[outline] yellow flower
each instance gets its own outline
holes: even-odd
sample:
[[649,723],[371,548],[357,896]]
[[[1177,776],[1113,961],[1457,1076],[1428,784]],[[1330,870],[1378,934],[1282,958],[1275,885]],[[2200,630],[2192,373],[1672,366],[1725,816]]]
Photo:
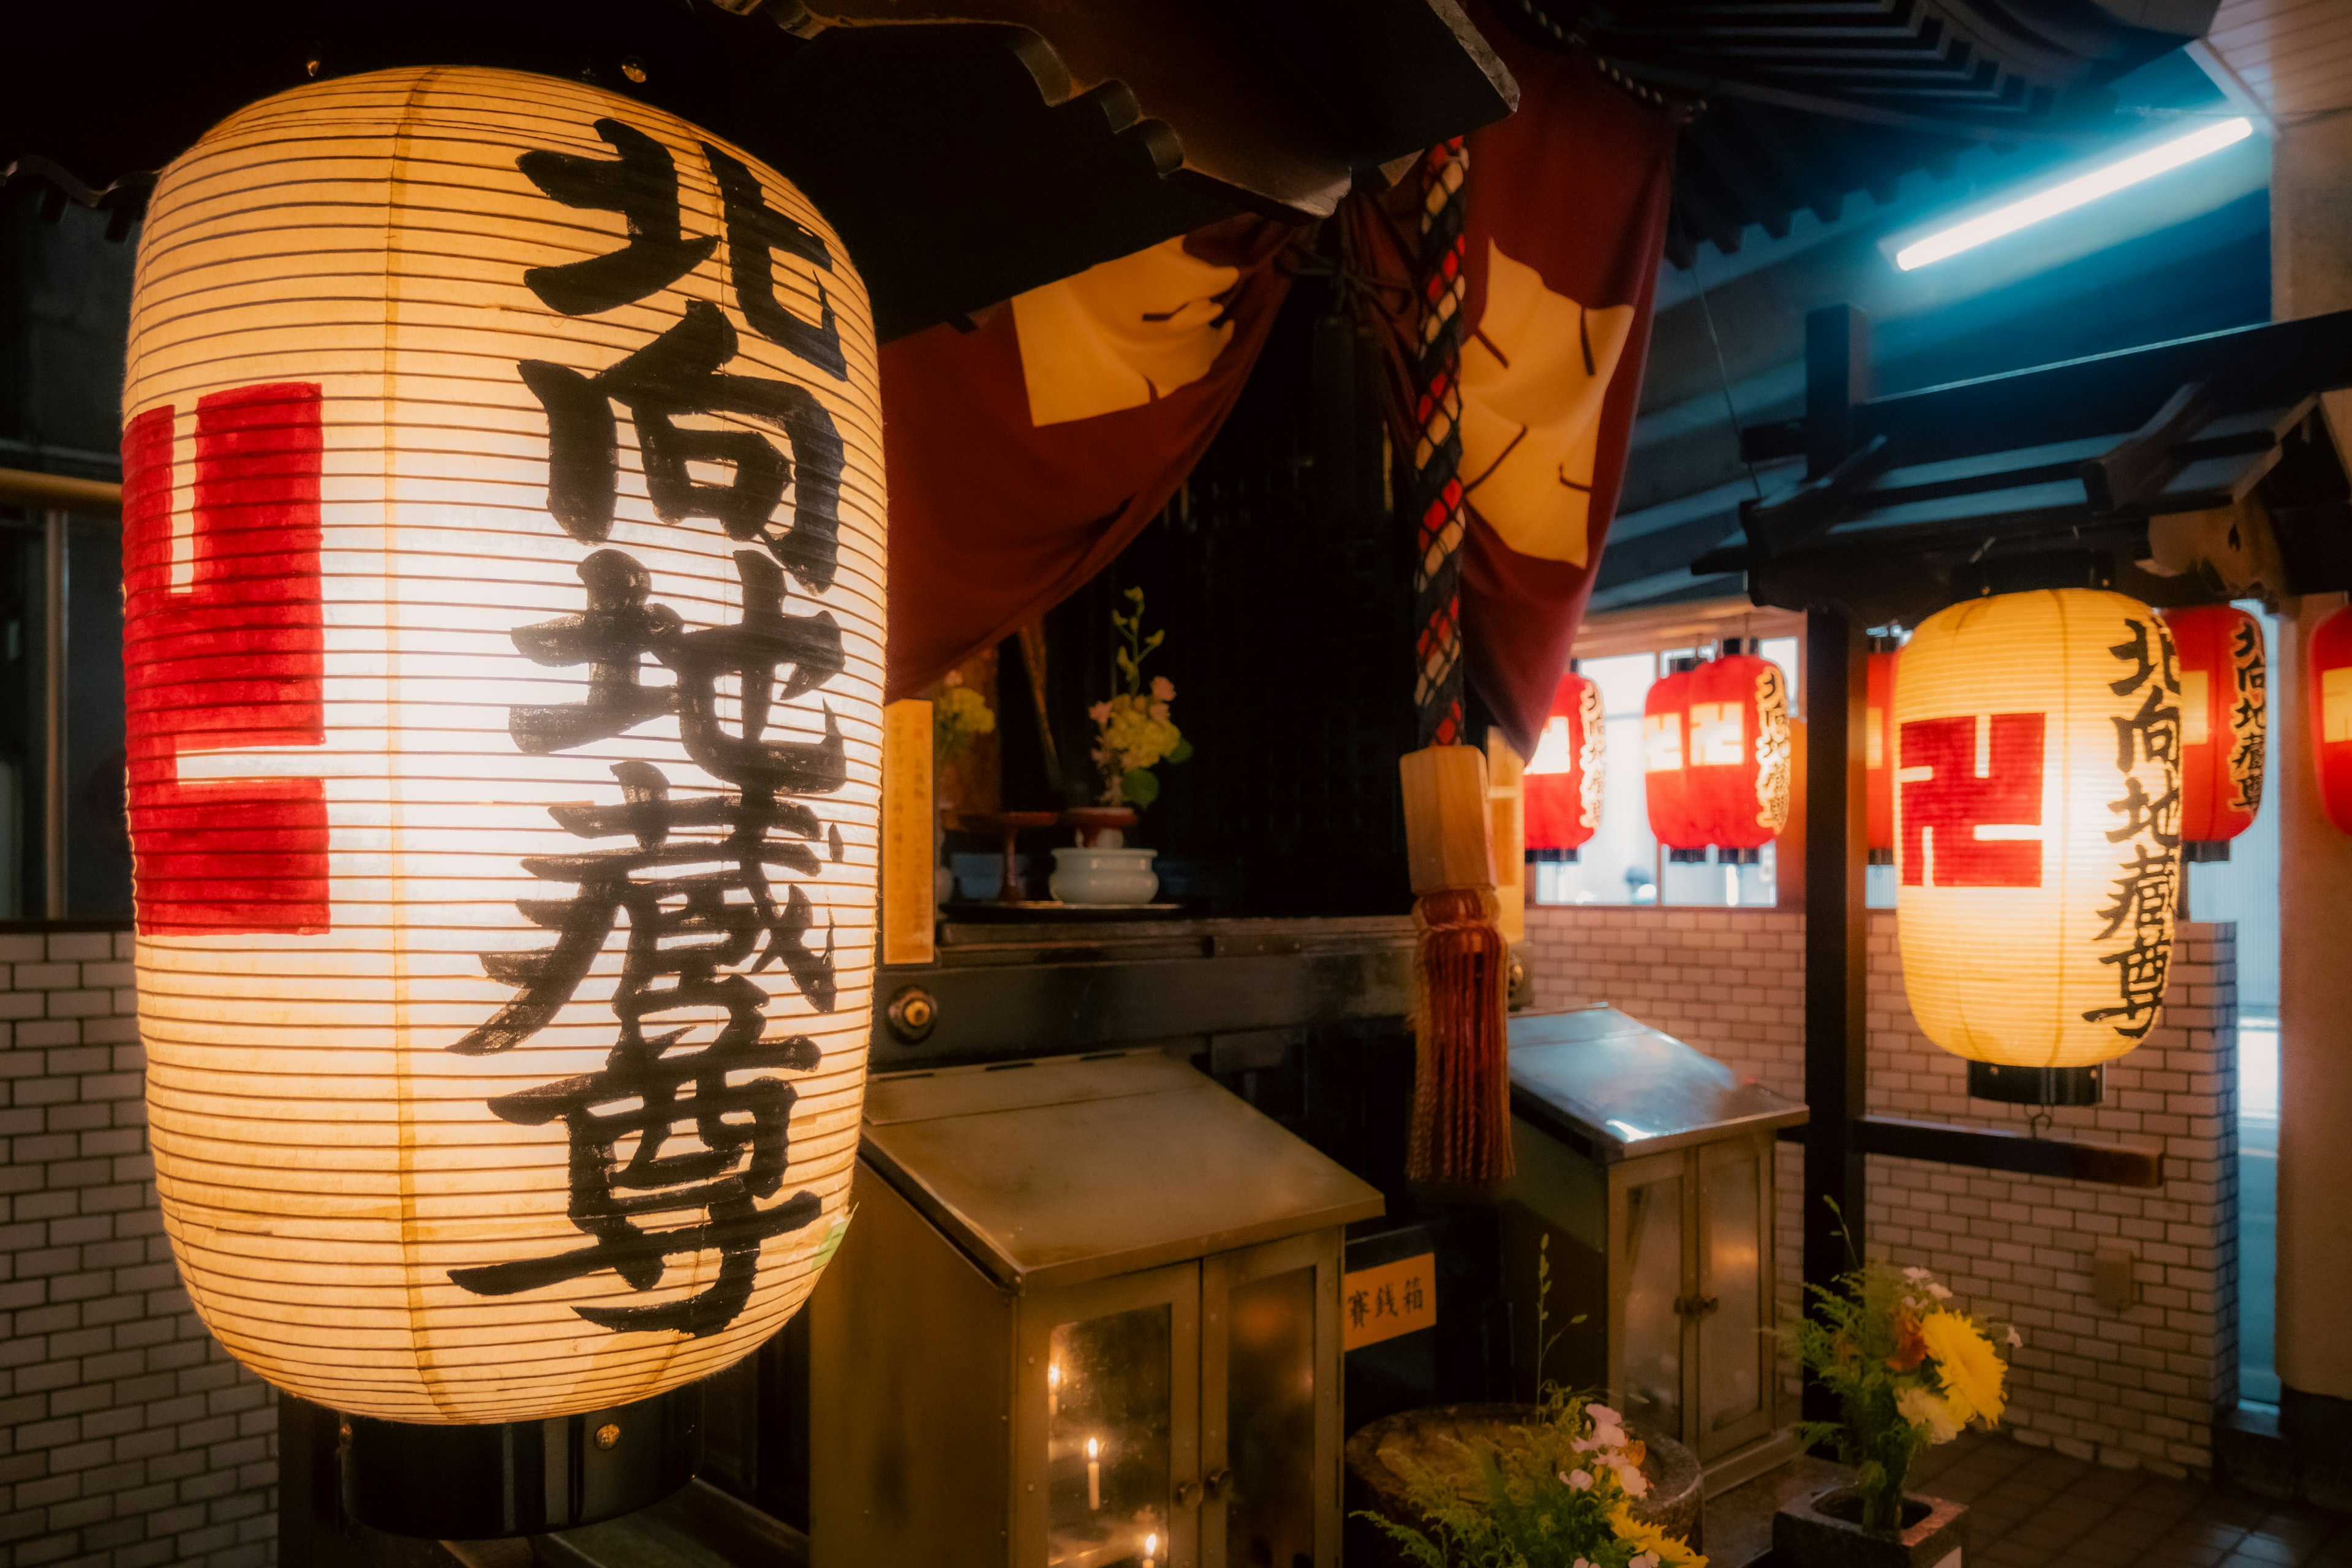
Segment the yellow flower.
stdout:
[[1658,1527],[1643,1523],[1633,1518],[1629,1508],[1622,1504],[1612,1511],[1609,1520],[1612,1530],[1620,1539],[1655,1554],[1660,1563],[1671,1568],[1706,1568],[1708,1559],[1696,1552],[1684,1540],[1669,1535]]
[[1989,1426],[1998,1424],[2005,1407],[2004,1383],[2005,1365],[1981,1333],[1964,1315],[1948,1311],[1932,1313],[1923,1321],[1920,1331],[1937,1366],[1940,1384],[1953,1411],[1959,1419],[1980,1418]]

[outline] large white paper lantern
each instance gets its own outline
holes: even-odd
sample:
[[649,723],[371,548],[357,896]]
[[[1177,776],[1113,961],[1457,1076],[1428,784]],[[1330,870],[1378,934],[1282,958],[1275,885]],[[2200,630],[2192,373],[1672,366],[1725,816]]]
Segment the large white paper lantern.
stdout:
[[2114,593],[2065,588],[1968,600],[1930,616],[1900,652],[1894,689],[1898,934],[1909,1004],[1923,1031],[1945,1049],[1979,1062],[2028,1068],[2084,1068],[2130,1051],[2157,1022],[2168,967],[2178,896],[2182,727],[2177,657],[2162,620],[2144,604]]
[[876,905],[885,507],[875,351],[865,289],[824,218],[780,176],[672,116],[575,82],[470,68],[393,70],[301,87],[232,115],[162,174],[140,244],[125,398],[126,640],[141,1019],[163,1219],[195,1309],[229,1350],[276,1385],[341,1411],[415,1423],[490,1423],[577,1414],[661,1394],[726,1365],[768,1337],[803,1301],[844,1225],[867,1040]]

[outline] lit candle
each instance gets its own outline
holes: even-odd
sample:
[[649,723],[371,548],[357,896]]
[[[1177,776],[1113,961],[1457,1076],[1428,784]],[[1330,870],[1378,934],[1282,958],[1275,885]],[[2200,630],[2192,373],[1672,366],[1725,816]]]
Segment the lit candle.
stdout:
[[1148,1533],[1145,1540],[1142,1568],[1155,1568],[1158,1540],[1156,1533]]
[[1100,1507],[1100,1484],[1099,1447],[1097,1438],[1089,1437],[1087,1441],[1089,1510],[1098,1510]]
[[1049,1362],[1048,1374],[1049,1416],[1058,1416],[1058,1388],[1061,1377],[1058,1363]]

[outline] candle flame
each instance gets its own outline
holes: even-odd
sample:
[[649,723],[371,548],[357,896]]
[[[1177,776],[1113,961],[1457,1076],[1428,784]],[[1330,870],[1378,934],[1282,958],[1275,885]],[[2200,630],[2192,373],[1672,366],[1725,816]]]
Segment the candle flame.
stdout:
[[1061,1378],[1060,1369],[1057,1363],[1049,1363],[1048,1374],[1049,1387],[1057,1388]]
[[1091,1437],[1087,1440],[1087,1451],[1090,1460],[1096,1458],[1098,1454],[1098,1440]]
[[1147,1533],[1144,1554],[1148,1557],[1156,1556],[1158,1541],[1157,1533]]

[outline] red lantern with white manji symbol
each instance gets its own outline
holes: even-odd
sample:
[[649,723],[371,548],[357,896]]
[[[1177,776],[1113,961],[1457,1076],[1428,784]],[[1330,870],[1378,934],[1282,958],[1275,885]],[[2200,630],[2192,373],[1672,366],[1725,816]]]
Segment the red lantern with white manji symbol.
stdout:
[[1599,827],[1602,803],[1605,722],[1600,689],[1591,679],[1572,670],[1560,680],[1535,753],[1523,773],[1525,847],[1528,860],[1570,860]]
[[1686,764],[1694,824],[1706,841],[1726,850],[1754,849],[1772,840],[1786,825],[1790,808],[1790,734],[1786,676],[1773,661],[1745,651],[1739,639],[1726,639],[1724,656],[1700,665],[1692,674],[1688,700]]

